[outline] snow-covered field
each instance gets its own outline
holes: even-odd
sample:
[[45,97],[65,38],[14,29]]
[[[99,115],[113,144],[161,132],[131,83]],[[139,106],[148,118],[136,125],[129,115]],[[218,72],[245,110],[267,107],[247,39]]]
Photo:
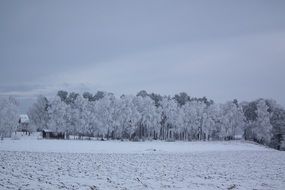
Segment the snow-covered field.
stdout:
[[97,141],[63,140],[41,140],[29,138],[17,140],[6,139],[0,142],[0,189],[123,189],[203,189],[207,190],[216,189],[272,189],[285,190],[285,152],[280,152],[250,143],[236,141],[232,142],[162,142],[158,141],[146,142]]

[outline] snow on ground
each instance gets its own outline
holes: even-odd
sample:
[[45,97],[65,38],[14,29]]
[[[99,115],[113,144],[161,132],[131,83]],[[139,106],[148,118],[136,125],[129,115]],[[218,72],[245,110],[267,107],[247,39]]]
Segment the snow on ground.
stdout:
[[174,142],[154,141],[137,142],[119,141],[108,141],[86,140],[48,140],[40,139],[36,136],[27,137],[25,136],[17,140],[6,139],[0,143],[0,150],[11,151],[43,152],[73,153],[143,153],[147,152],[170,153],[179,153],[198,152],[221,151],[267,151],[272,150],[259,145],[237,141],[213,142],[203,142],[199,141],[195,142],[184,142],[178,141]]
[[285,190],[285,152],[280,152],[250,143],[242,142],[164,142],[156,141],[148,142],[92,141],[66,140],[45,140],[29,139],[14,140],[6,139],[0,142],[0,189],[99,189],[201,189],[205,190],[218,189],[254,189],[266,190],[272,189]]

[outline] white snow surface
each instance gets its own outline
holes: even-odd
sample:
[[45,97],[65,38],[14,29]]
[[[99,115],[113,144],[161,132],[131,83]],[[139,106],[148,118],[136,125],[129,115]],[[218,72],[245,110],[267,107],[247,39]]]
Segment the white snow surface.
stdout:
[[36,139],[26,140],[14,140],[6,139],[0,143],[0,150],[5,151],[15,151],[38,152],[47,152],[70,153],[127,153],[125,154],[134,153],[144,153],[148,152],[167,153],[183,153],[200,152],[223,151],[272,151],[272,149],[265,148],[265,147],[253,144],[238,141],[234,142],[175,142],[153,141],[138,142],[118,141],[105,141],[83,140],[40,140]]
[[98,189],[192,189],[210,190],[215,189],[257,189],[263,190],[270,189],[285,190],[285,152],[276,151],[256,144],[241,141],[219,142],[171,142],[153,141],[139,142],[68,140],[46,140],[28,137],[17,140],[6,139],[0,142],[0,189],[89,189],[93,190]]

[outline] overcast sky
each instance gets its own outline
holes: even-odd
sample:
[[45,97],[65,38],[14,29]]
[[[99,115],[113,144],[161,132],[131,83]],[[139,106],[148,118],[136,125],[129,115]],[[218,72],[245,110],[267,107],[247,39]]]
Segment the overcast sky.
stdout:
[[237,98],[241,100],[253,100],[260,97],[276,99],[280,103],[285,105],[285,1],[256,0],[216,1],[149,0],[111,1],[76,1],[0,0],[0,94],[5,95],[11,94],[29,97],[39,94],[50,94],[59,89],[65,89],[81,91],[88,90],[92,92],[99,90],[110,91],[116,94],[134,94],[142,89],[163,94],[173,94],[183,90],[192,96],[206,96],[218,102],[223,102]]

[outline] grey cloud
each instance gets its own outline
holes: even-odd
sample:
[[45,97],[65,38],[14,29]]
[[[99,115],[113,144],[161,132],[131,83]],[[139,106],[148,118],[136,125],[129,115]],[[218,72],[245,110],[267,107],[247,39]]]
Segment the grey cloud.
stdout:
[[41,93],[48,93],[67,84],[73,87],[68,89],[104,89],[120,93],[132,93],[140,89],[147,89],[163,93],[173,93],[177,91],[186,91],[194,95],[206,95],[220,101],[235,97],[239,98],[272,97],[284,103],[284,90],[279,87],[284,79],[283,73],[284,67],[284,34],[285,26],[284,1],[247,0],[235,1],[220,0],[216,1],[170,1],[166,0],[150,1],[55,1],[17,0],[15,1],[0,1],[0,94],[6,94],[13,93],[27,95]]

